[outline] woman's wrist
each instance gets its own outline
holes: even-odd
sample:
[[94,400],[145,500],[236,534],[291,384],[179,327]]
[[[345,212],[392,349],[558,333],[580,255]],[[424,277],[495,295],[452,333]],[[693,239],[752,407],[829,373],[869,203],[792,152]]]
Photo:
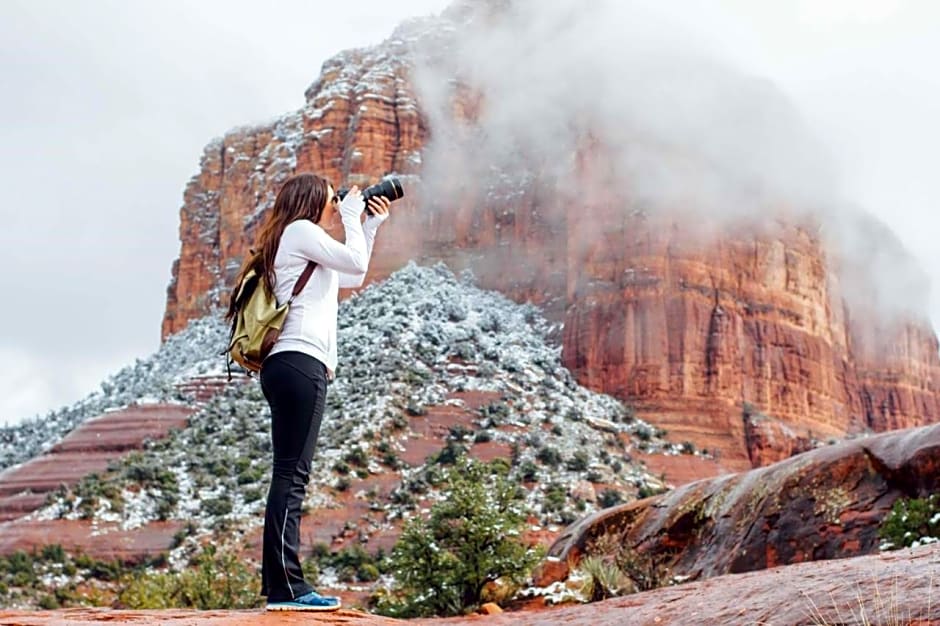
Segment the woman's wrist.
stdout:
[[380,215],[376,214],[367,217],[364,224],[364,229],[372,233],[376,233],[382,223],[387,219],[388,215]]

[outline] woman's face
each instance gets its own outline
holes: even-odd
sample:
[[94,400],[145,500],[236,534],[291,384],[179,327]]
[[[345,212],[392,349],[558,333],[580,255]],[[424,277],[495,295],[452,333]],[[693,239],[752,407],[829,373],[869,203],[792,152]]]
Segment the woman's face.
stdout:
[[329,184],[328,189],[328,196],[324,207],[322,213],[320,221],[320,226],[325,229],[331,229],[334,225],[334,219],[337,213],[337,207],[339,202],[339,198],[335,194],[333,187]]

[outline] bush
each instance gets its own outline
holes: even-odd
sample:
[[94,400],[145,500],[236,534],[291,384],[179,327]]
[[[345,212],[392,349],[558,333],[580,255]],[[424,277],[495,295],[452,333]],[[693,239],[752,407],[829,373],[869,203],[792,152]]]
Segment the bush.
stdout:
[[547,446],[540,449],[536,456],[537,460],[550,467],[556,467],[561,463],[562,459],[561,454],[553,447]]
[[606,508],[615,506],[623,501],[623,498],[620,492],[612,489],[604,489],[599,496],[598,501],[602,508]]
[[562,510],[566,502],[566,491],[564,487],[558,484],[552,484],[546,487],[542,510],[547,513]]
[[589,458],[586,452],[582,450],[578,450],[574,454],[566,463],[567,470],[578,472],[586,470],[589,463]]
[[118,600],[121,605],[128,608],[141,609],[194,608],[203,610],[214,609],[236,609],[253,608],[261,604],[258,576],[247,566],[242,558],[233,552],[218,550],[215,545],[210,544],[191,561],[193,568],[179,573],[169,572],[137,571],[123,578]]
[[885,517],[879,530],[879,535],[884,540],[883,549],[896,549],[940,541],[940,496],[933,494],[926,498],[915,499],[911,498],[901,498],[896,501],[891,511]]
[[597,556],[584,557],[577,567],[586,575],[581,591],[582,595],[590,602],[599,601],[633,592],[635,588],[631,580],[616,564]]
[[328,546],[318,547],[314,552],[314,557],[321,568],[331,567],[337,570],[337,574],[342,582],[371,582],[377,580],[380,574],[381,561],[382,557],[372,555],[360,544],[353,544],[331,555]]
[[479,411],[483,418],[488,418],[493,425],[497,425],[503,423],[511,414],[511,409],[507,403],[500,401],[495,401],[481,407],[480,407]]
[[368,454],[362,447],[354,447],[344,455],[343,460],[345,462],[358,467],[367,467],[369,458]]
[[229,514],[232,510],[232,501],[226,496],[220,496],[222,497],[212,498],[203,502],[203,506],[207,514],[214,516],[220,516]]
[[478,606],[486,583],[499,580],[509,585],[519,586],[540,557],[540,551],[528,547],[518,538],[524,525],[524,516],[519,505],[523,494],[504,475],[491,473],[492,469],[481,463],[462,459],[458,465],[446,472],[444,483],[451,487],[445,498],[433,506],[428,520],[417,518],[409,521],[392,552],[391,566],[398,585],[391,595],[379,599],[376,608],[378,613],[400,617],[461,614]]
[[662,553],[641,552],[633,549],[624,537],[617,538],[611,535],[602,535],[588,544],[585,555],[578,567],[587,576],[582,591],[589,601],[597,601],[616,596],[651,590],[672,584],[672,577],[667,563],[671,556],[668,552]]
[[429,457],[428,462],[444,465],[452,465],[465,455],[467,448],[463,445],[452,441],[448,441],[443,449],[439,452]]
[[665,493],[669,489],[661,487],[653,486],[644,483],[638,488],[637,497],[639,499],[644,499]]
[[522,480],[528,482],[535,482],[538,478],[538,466],[534,463],[530,461],[525,461],[520,467],[520,475]]

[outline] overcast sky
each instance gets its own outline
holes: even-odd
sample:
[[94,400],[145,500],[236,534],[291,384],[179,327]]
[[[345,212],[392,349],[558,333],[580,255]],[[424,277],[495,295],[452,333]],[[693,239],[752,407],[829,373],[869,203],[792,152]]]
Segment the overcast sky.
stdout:
[[[0,100],[0,188],[4,193],[0,216],[0,399],[0,423],[9,423],[77,401],[109,374],[157,349],[171,264],[179,253],[178,214],[185,184],[196,172],[204,145],[234,126],[265,121],[302,106],[304,89],[317,77],[322,62],[341,49],[380,42],[405,17],[439,12],[448,3],[442,0],[247,3],[243,1],[151,2],[0,1],[0,74],[4,95]],[[939,278],[937,151],[940,141],[940,3],[924,0],[675,0],[642,3],[664,11],[720,56],[747,72],[770,79],[793,100],[841,167],[841,194],[886,220],[936,283]],[[940,327],[940,301],[934,295],[931,314],[935,327]]]

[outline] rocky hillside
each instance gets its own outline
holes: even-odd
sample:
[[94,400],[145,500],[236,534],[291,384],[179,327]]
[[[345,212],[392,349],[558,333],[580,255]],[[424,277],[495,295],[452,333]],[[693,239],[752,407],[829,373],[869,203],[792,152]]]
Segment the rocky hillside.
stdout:
[[[579,119],[568,120],[577,133],[572,169],[563,186],[534,149],[521,146],[514,164],[481,162],[483,151],[448,170],[447,163],[427,163],[427,148],[444,127],[466,137],[485,136],[487,93],[455,59],[474,20],[465,2],[439,17],[405,22],[381,45],[338,53],[305,92],[305,105],[266,125],[235,129],[207,145],[198,172],[186,187],[180,225],[181,249],[168,290],[162,335],[168,338],[219,305],[279,184],[297,170],[319,171],[338,183],[366,183],[391,172],[403,177],[407,190],[377,242],[369,280],[381,280],[411,259],[442,260],[456,271],[472,266],[482,286],[539,306],[550,321],[563,325],[561,361],[580,384],[631,403],[643,418],[700,447],[718,452],[727,464],[740,469],[774,461],[835,436],[928,424],[940,417],[940,361],[936,336],[927,323],[916,319],[884,320],[878,313],[844,297],[844,292],[875,293],[870,271],[851,272],[822,241],[814,207],[786,207],[788,202],[765,198],[745,207],[745,215],[772,215],[771,224],[742,221],[709,225],[694,193],[677,204],[631,193],[632,180],[611,169],[617,151],[661,141],[652,128],[623,139]],[[731,79],[729,94],[756,94],[754,107],[765,109],[774,126],[778,111],[791,111],[781,96],[742,77]],[[664,155],[663,170],[689,171],[689,180],[711,167],[701,154]],[[418,88],[418,68],[430,66],[443,73],[443,105]],[[889,232],[870,242],[879,259],[903,255]],[[496,27],[505,16],[489,2],[483,23]],[[751,423],[749,406],[768,418],[757,428]],[[422,194],[433,183],[433,195]]]
[[[457,278],[443,264],[430,268],[412,264],[341,304],[338,380],[330,387],[327,410],[304,507],[311,519],[305,522],[304,553],[323,543],[330,552],[360,544],[373,551],[390,548],[405,521],[426,509],[441,496],[440,471],[461,455],[504,465],[524,489],[533,541],[549,542],[564,525],[605,506],[650,495],[666,488],[661,477],[650,473],[635,455],[693,458],[717,468],[716,461],[691,447],[665,442],[660,431],[639,419],[618,400],[580,387],[561,364],[560,351],[548,338],[558,332],[534,307],[517,304],[496,293],[480,290],[468,274]],[[59,542],[69,552],[84,551],[100,557],[140,560],[167,553],[169,567],[180,568],[207,542],[241,545],[251,563],[260,558],[260,526],[270,471],[269,412],[256,380],[230,386],[190,416],[188,425],[107,466],[107,470],[52,494],[47,505],[30,515],[0,527],[0,534],[23,538],[2,543],[8,551]],[[154,385],[191,372],[206,372],[223,364],[216,350],[225,343],[226,328],[216,317],[207,317],[174,336],[154,357],[136,366],[161,373]],[[323,570],[320,581],[342,590],[356,579],[341,580],[336,571]],[[30,592],[13,590],[9,602],[30,604]],[[138,397],[150,397],[158,391],[138,385]],[[180,359],[177,372],[170,369],[174,358]],[[27,530],[42,527],[42,536]]]

